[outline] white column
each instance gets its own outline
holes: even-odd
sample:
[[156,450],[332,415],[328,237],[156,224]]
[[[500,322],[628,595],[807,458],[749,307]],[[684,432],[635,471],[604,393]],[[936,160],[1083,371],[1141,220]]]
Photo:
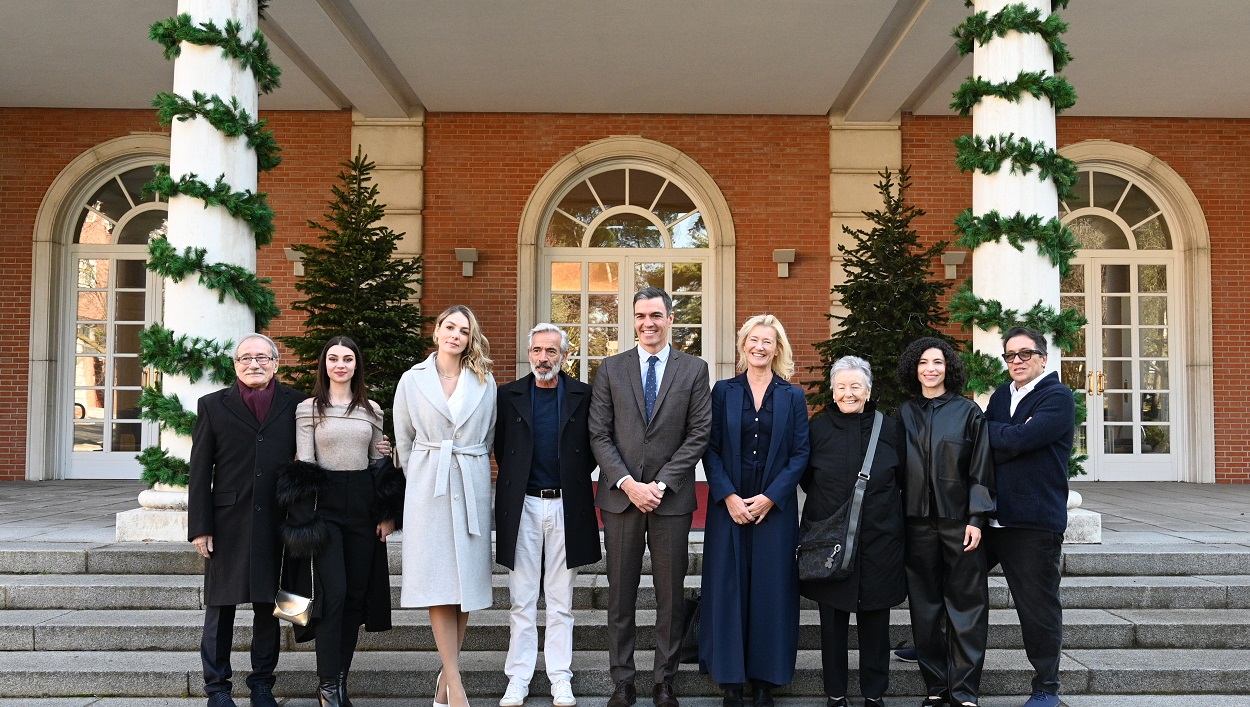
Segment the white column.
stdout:
[[[221,175],[234,192],[257,191],[257,158],[244,137],[228,138],[201,117],[186,121],[174,121],[171,127],[170,176],[175,180],[191,172],[210,186]],[[244,221],[230,215],[222,206],[207,206],[199,199],[178,195],[170,200],[168,218],[168,241],[181,253],[185,247],[206,248],[208,262],[235,264],[255,273],[257,246],[252,232]],[[164,293],[164,325],[178,335],[184,334],[237,343],[241,337],[255,330],[253,311],[229,296],[219,302],[219,293],[201,286],[195,274],[176,284],[166,279]],[[190,100],[194,90],[229,101],[232,96],[254,119],[257,115],[258,89],[254,76],[236,60],[223,57],[219,46],[204,47],[183,43],[175,63],[173,92]],[[189,14],[196,25],[210,20],[223,29],[229,20],[242,23],[242,36],[250,38],[257,27],[257,0],[179,0],[177,12]],[[192,385],[183,375],[165,375],[164,393],[177,394],[186,410],[195,411],[199,397],[221,386],[204,378]],[[164,431],[161,445],[173,455],[189,459],[190,439]]]
[[[1026,242],[1022,253],[1004,240],[999,242],[982,244],[973,251],[973,291],[979,298],[1000,301],[1005,308],[1026,311],[1039,300],[1058,311],[1060,302],[1059,270],[1046,257],[1039,255],[1033,243]],[[973,214],[979,217],[994,209],[1007,218],[1016,213],[1040,215],[1044,221],[1058,215],[1057,189],[1050,179],[1040,179],[1036,167],[1029,174],[1012,174],[1006,162],[994,175],[973,171]],[[983,97],[973,109],[973,133],[984,138],[1010,134],[1056,150],[1055,110],[1047,99],[1034,97],[1026,93],[1016,103],[992,96]],[[1053,60],[1049,47],[1040,35],[1010,31],[1004,38],[994,37],[987,45],[976,45],[974,52],[974,74],[994,83],[1014,81],[1022,71],[1054,73]],[[976,351],[996,356],[1002,353],[1000,332],[974,329],[973,342]],[[976,0],[975,12],[986,11],[991,16],[1018,0]],[[1023,0],[1025,4],[1041,9],[1043,20],[1050,12],[1051,0]],[[1051,345],[1047,370],[1059,370],[1061,352]]]

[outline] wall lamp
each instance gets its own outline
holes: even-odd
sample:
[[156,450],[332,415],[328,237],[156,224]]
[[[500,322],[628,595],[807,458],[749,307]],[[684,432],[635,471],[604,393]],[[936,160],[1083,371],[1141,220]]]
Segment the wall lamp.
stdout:
[[293,263],[293,274],[296,276],[304,276],[304,266],[302,261],[304,257],[303,253],[295,250],[289,247],[285,247],[284,253],[287,260]]
[[941,259],[942,264],[945,266],[944,279],[949,280],[953,280],[957,279],[956,268],[960,265],[964,263],[967,255],[967,251],[947,251],[942,254]]
[[455,251],[456,260],[462,264],[462,275],[465,277],[473,277],[474,273],[474,265],[478,260],[478,252],[476,248],[456,248]]
[[777,263],[779,278],[789,278],[789,265],[795,261],[796,253],[796,249],[773,249],[773,262]]

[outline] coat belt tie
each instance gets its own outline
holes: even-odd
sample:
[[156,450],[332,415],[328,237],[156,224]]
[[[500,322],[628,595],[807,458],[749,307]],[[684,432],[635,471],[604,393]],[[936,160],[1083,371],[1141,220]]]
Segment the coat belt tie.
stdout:
[[[459,447],[455,445],[453,440],[442,440],[438,444],[414,440],[413,449],[420,448],[432,451],[437,450],[439,455],[433,497],[437,498],[449,494],[452,462],[454,456],[471,457],[487,456],[490,452],[487,444],[481,444]],[[479,523],[474,487],[463,475],[463,464],[459,464],[458,469],[464,494],[464,503],[469,534],[475,536],[482,535]]]

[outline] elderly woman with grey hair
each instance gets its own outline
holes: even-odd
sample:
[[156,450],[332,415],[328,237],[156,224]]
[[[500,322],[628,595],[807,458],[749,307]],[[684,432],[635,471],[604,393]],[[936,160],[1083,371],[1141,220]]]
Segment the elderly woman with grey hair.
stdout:
[[[882,425],[862,505],[862,516],[852,574],[842,581],[800,583],[800,594],[819,603],[824,688],[828,697],[827,707],[847,707],[849,615],[855,612],[858,631],[860,689],[866,707],[879,707],[888,686],[890,609],[903,601],[906,595],[903,549],[904,529],[900,488],[902,465],[896,422],[886,417]],[[871,401],[872,375],[870,364],[860,358],[845,355],[831,368],[831,386],[835,404],[812,418],[810,425],[810,457],[800,484],[807,494],[802,517],[802,528],[831,516],[853,495],[855,483],[867,454],[877,406]]]

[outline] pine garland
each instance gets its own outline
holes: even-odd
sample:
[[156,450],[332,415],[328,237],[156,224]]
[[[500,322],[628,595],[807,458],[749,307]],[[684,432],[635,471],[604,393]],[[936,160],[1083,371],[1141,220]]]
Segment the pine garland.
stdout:
[[191,436],[195,424],[196,414],[185,409],[176,394],[164,395],[160,381],[153,385],[143,388],[138,404],[141,410],[141,417],[146,420],[161,423],[164,428],[182,436]]
[[956,166],[963,172],[979,171],[986,174],[997,173],[1004,163],[1010,162],[1010,172],[1014,174],[1030,174],[1036,167],[1040,179],[1049,179],[1054,182],[1060,199],[1073,198],[1071,187],[1076,183],[1078,170],[1076,164],[1041,142],[1035,143],[1027,137],[1017,138],[1011,133],[985,138],[979,135],[966,135],[956,138]]
[[1080,330],[1088,320],[1075,309],[1057,311],[1052,307],[1044,305],[1040,300],[1024,313],[1005,308],[999,301],[978,298],[972,291],[971,281],[965,281],[952,297],[949,307],[950,318],[969,331],[975,326],[983,331],[989,331],[995,328],[1002,332],[1016,326],[1024,326],[1038,331],[1050,333],[1056,346],[1065,351],[1070,350],[1079,343]]
[[967,380],[965,389],[976,395],[992,393],[999,385],[1011,380],[1001,359],[994,356],[970,349],[960,350],[960,358],[964,365]]
[[192,384],[207,376],[211,382],[225,385],[235,381],[231,352],[234,342],[219,343],[215,340],[183,335],[176,337],[172,331],[158,324],[154,324],[140,333],[140,359],[145,366],[151,366],[164,373],[186,376]]
[[193,91],[191,100],[170,92],[160,92],[151,103],[157,110],[158,119],[163,126],[170,126],[174,120],[186,121],[198,116],[203,118],[219,131],[230,137],[246,137],[248,146],[256,152],[259,171],[271,171],[281,163],[281,157],[277,154],[281,149],[277,144],[273,131],[265,129],[268,121],[260,120],[253,121],[247,111],[240,106],[237,98],[231,97],[229,104],[216,95],[210,97],[199,91]]
[[993,83],[979,76],[966,80],[955,93],[950,107],[955,110],[963,117],[969,116],[973,108],[983,97],[993,96],[1017,103],[1026,92],[1036,98],[1045,98],[1053,105],[1056,114],[1073,106],[1077,100],[1075,90],[1065,78],[1048,74],[1044,71],[1030,72],[1020,71],[1016,80],[1000,83]]
[[235,192],[224,180],[224,175],[218,177],[213,186],[201,181],[195,173],[188,173],[175,181],[170,175],[169,166],[165,164],[153,165],[155,177],[143,187],[143,195],[159,194],[165,201],[179,194],[201,199],[208,205],[222,206],[232,215],[245,221],[252,230],[258,246],[268,245],[271,241],[275,228],[273,223],[274,213],[267,203],[267,195],[263,192],[254,193],[250,191]]
[[218,291],[220,303],[228,296],[249,307],[255,314],[257,328],[264,329],[271,320],[279,315],[275,293],[264,285],[271,280],[259,278],[253,273],[237,265],[220,263],[206,264],[207,249],[187,247],[180,256],[166,238],[154,238],[149,245],[148,269],[178,283],[192,273],[199,273],[199,283],[210,289]]
[[1060,35],[1066,31],[1068,26],[1057,14],[1051,13],[1042,21],[1040,10],[1021,3],[1006,6],[992,17],[985,11],[974,14],[954,30],[955,46],[962,56],[973,52],[975,45],[985,45],[994,37],[1004,37],[1011,31],[1036,34],[1042,37],[1050,47],[1056,72],[1061,71],[1071,61],[1071,56]]
[[[1053,0],[1052,5],[1052,12],[1062,8],[1066,10],[1069,0]],[[966,8],[975,8],[975,0],[964,0]]]
[[170,455],[163,449],[157,446],[152,446],[145,449],[136,457],[143,467],[141,480],[151,486],[160,483],[176,486],[185,486],[189,477],[189,464],[183,459]]
[[224,31],[210,20],[196,26],[188,13],[182,13],[176,17],[158,21],[149,27],[149,37],[165,47],[164,56],[168,61],[180,56],[182,41],[201,46],[216,46],[221,48],[223,56],[238,60],[244,69],[250,70],[254,76],[261,92],[268,94],[280,86],[280,68],[272,62],[267,41],[259,29],[254,31],[249,42],[242,38],[242,24],[236,20],[227,20]]
[[1004,217],[996,211],[991,211],[977,218],[969,207],[955,218],[957,238],[956,245],[971,250],[986,242],[998,242],[1005,237],[1008,243],[1019,251],[1024,251],[1024,241],[1033,242],[1039,253],[1048,258],[1059,270],[1062,277],[1067,277],[1071,270],[1070,262],[1076,255],[1077,244],[1070,230],[1055,217],[1043,222],[1039,215],[1017,213],[1010,217]]

